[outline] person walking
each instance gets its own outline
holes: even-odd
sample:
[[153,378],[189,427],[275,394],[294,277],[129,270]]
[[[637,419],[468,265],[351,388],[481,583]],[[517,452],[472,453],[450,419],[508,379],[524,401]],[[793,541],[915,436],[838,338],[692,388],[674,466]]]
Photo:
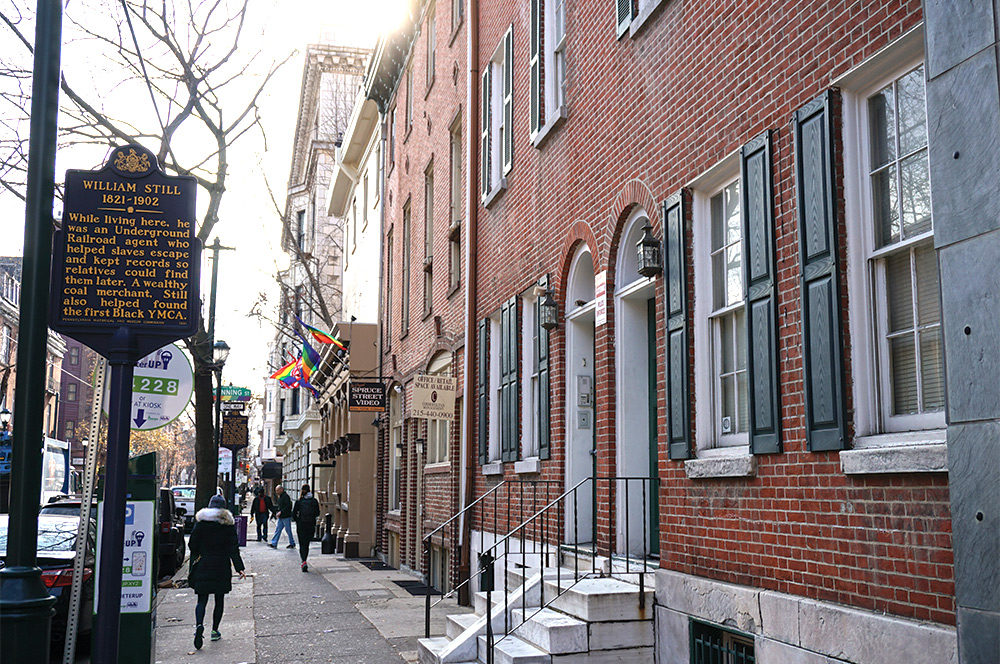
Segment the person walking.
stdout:
[[288,535],[289,543],[285,548],[292,549],[297,548],[291,526],[292,507],[292,503],[291,499],[283,489],[281,485],[275,487],[276,501],[273,510],[277,517],[277,524],[274,536],[268,546],[276,549],[283,529],[287,531]]
[[315,534],[316,525],[320,510],[318,502],[311,492],[308,484],[304,484],[301,489],[300,497],[295,503],[292,513],[292,518],[296,523],[296,529],[299,539],[299,549],[301,561],[301,572],[308,572],[307,562],[309,545]]
[[214,595],[214,605],[211,636],[212,642],[221,639],[219,628],[223,616],[225,595],[232,590],[232,571],[234,567],[241,579],[245,579],[245,566],[240,556],[238,539],[233,515],[226,507],[226,501],[221,495],[211,497],[208,507],[198,511],[195,516],[195,524],[189,540],[190,561],[189,585],[198,597],[195,609],[196,628],[194,643],[196,650],[203,646],[204,620],[209,595]]
[[257,535],[257,542],[268,540],[268,521],[274,510],[274,506],[270,498],[264,492],[262,488],[255,490],[255,496],[251,503],[251,521],[256,521]]

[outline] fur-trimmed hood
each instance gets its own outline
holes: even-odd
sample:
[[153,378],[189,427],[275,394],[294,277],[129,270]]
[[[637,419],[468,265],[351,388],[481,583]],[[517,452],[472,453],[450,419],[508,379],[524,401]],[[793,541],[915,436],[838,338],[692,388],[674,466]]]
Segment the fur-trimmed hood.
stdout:
[[195,517],[196,521],[214,521],[227,526],[236,524],[232,514],[228,509],[222,508],[203,508],[196,513]]

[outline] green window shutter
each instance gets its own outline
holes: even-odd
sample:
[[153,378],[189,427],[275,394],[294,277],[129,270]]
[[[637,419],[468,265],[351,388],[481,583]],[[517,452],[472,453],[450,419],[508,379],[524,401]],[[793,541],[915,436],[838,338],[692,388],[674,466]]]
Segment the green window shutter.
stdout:
[[480,155],[481,167],[481,181],[482,197],[486,197],[490,190],[490,126],[491,114],[490,110],[491,92],[491,64],[488,62],[482,75],[481,101],[482,105],[481,112],[481,151]]
[[511,25],[505,34],[504,41],[504,69],[503,92],[503,120],[504,124],[503,141],[503,174],[507,173],[512,169],[513,157],[513,34]]
[[543,0],[531,0],[530,5],[531,16],[530,55],[530,131],[533,136],[541,129],[542,100],[541,59],[542,33],[542,22]]
[[[549,358],[549,331],[540,325],[540,304],[544,298],[538,298],[535,302],[536,346],[536,356],[538,360],[539,402],[538,424],[539,430],[539,458],[544,460],[551,458],[551,401]],[[548,276],[544,276],[539,283],[543,288],[548,288]]]
[[845,426],[846,421],[843,367],[841,354],[842,340],[838,254],[836,187],[832,113],[833,91],[828,92],[795,112],[793,122],[795,149],[796,198],[799,233],[799,249],[802,279],[802,341],[807,445],[812,452],[843,449],[846,443]]
[[633,7],[632,0],[616,0],[616,13],[617,25],[616,36],[620,37],[627,32],[633,17]]
[[687,307],[687,279],[688,267],[685,225],[686,211],[685,191],[672,196],[664,203],[663,216],[666,241],[666,323],[666,391],[668,418],[668,454],[670,459],[680,460],[691,458],[690,424],[689,353]]
[[518,344],[517,313],[517,298],[513,297],[501,306],[501,335],[502,339],[501,356],[501,448],[502,462],[516,461],[518,457],[519,406],[518,393],[519,384],[518,377],[519,359],[517,353]]
[[778,367],[776,286],[771,148],[771,133],[767,131],[742,147],[740,156],[741,172],[740,184],[744,250],[743,255],[748,356],[749,434],[751,451],[755,454],[779,453],[781,449]]
[[478,438],[479,464],[488,463],[489,426],[489,318],[480,321],[478,327],[478,346],[477,350],[478,368],[477,372]]

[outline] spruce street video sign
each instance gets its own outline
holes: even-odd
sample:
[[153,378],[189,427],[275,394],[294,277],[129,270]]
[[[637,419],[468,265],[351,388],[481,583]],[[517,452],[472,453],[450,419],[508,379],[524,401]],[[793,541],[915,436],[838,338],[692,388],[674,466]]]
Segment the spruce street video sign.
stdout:
[[105,167],[97,171],[67,170],[63,227],[55,241],[50,319],[52,328],[77,339],[106,355],[103,348],[117,328],[128,327],[141,342],[143,355],[170,342],[193,334],[197,330],[199,301],[200,243],[195,236],[195,178],[167,176],[158,169],[155,156],[139,145],[128,145],[115,149]]

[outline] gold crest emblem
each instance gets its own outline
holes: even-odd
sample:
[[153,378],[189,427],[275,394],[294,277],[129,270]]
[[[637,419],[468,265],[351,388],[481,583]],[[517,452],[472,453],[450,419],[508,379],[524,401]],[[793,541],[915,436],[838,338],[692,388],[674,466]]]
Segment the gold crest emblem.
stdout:
[[151,168],[147,154],[137,154],[135,148],[130,148],[127,155],[123,151],[119,151],[114,161],[114,165],[118,170],[126,172],[135,173],[148,171]]

